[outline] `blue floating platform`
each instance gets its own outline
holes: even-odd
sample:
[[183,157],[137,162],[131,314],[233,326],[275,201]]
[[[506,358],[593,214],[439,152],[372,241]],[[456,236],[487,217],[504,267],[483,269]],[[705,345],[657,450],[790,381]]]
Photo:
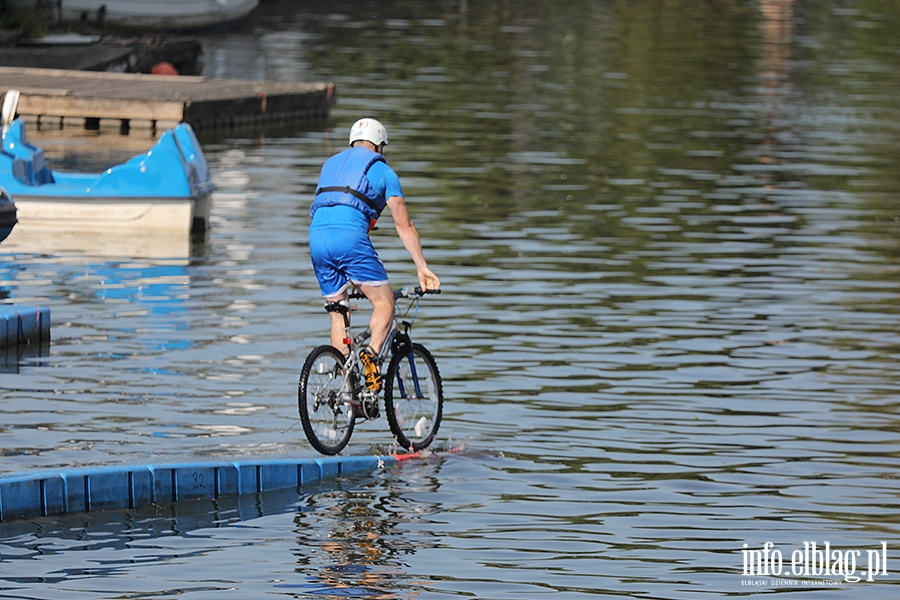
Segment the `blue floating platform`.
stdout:
[[0,305],[0,348],[16,348],[27,345],[33,345],[38,346],[50,344],[50,309],[45,307],[29,308],[24,308],[7,305]]
[[83,512],[114,508],[136,508],[153,504],[163,504],[192,499],[211,499],[300,487],[308,483],[351,472],[373,470],[398,463],[398,458],[393,456],[359,456],[298,459],[276,459],[264,461],[176,464],[144,466],[123,466],[70,469],[57,472],[48,471],[0,476],[0,522],[23,518]]

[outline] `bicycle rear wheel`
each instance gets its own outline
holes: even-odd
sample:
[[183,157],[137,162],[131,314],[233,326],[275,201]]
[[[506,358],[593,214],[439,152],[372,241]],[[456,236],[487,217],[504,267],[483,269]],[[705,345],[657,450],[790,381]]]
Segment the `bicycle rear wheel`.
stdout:
[[441,422],[443,398],[442,393],[442,382],[435,360],[428,350],[420,344],[414,343],[409,354],[396,354],[392,357],[384,384],[385,402],[385,410],[390,428],[400,446],[409,450],[420,450],[426,448],[432,442]]
[[354,410],[350,401],[352,388],[344,383],[343,367],[345,358],[340,351],[328,344],[315,348],[308,356],[301,371],[298,387],[298,403],[301,420],[305,434],[312,446],[322,454],[333,455],[341,451],[348,443],[354,428],[355,420]]

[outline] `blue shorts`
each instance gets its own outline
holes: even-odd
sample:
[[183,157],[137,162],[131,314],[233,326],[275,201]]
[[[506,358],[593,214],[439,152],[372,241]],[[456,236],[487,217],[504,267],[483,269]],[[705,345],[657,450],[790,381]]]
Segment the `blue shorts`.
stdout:
[[366,231],[357,227],[352,228],[318,227],[310,227],[309,242],[311,261],[323,295],[327,298],[339,295],[351,285],[385,285],[389,283],[388,276],[382,262],[370,240]]

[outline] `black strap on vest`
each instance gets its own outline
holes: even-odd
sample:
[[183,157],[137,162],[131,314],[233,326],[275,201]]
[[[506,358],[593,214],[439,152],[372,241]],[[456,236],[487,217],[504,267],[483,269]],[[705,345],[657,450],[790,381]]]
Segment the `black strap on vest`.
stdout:
[[348,193],[361,200],[376,212],[376,214],[380,215],[381,211],[375,203],[368,197],[356,190],[348,186],[338,187],[340,186],[331,186],[327,187],[317,188],[316,195],[327,192],[339,192]]

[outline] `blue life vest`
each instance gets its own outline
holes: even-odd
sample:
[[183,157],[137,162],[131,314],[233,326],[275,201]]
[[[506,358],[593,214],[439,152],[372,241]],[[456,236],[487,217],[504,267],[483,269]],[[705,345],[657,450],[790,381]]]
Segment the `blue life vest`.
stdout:
[[315,198],[310,208],[311,218],[318,208],[339,205],[349,205],[361,211],[369,220],[371,230],[386,205],[386,197],[372,187],[367,177],[367,173],[370,167],[377,162],[388,162],[382,155],[362,147],[352,147],[329,158],[324,164],[322,168]]

